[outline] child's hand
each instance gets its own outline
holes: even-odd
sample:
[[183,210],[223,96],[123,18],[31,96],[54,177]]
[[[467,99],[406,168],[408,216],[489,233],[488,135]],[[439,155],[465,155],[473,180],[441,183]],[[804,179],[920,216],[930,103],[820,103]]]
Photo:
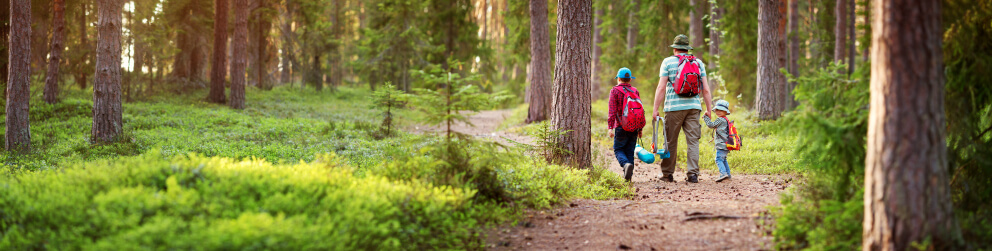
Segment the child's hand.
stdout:
[[614,138],[614,134],[615,134],[613,129],[608,129],[608,135],[610,138]]
[[704,116],[706,117],[710,117],[711,113],[711,111],[706,111]]

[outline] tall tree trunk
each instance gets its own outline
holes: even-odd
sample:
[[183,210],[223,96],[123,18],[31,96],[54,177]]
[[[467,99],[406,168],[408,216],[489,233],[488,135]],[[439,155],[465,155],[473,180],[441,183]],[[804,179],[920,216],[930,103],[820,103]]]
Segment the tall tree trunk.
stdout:
[[759,0],[758,55],[757,89],[756,106],[760,120],[770,120],[778,118],[781,114],[783,107],[786,77],[778,70],[786,65],[784,65],[786,34],[786,4],[779,0]]
[[7,80],[6,97],[5,146],[8,151],[22,153],[27,153],[31,147],[30,137],[29,114],[31,58],[31,0],[10,0],[10,28],[8,51],[9,75]]
[[93,142],[98,143],[113,142],[122,131],[121,76],[121,40],[122,0],[98,0],[98,27],[97,57],[94,83],[93,100],[93,122],[91,130]]
[[[720,22],[723,10],[718,3],[714,2],[710,14],[710,27],[711,27],[709,36],[710,40],[709,48],[710,56],[709,64],[707,67],[709,72],[717,72],[720,68],[720,58],[721,56],[720,45],[722,38],[722,32],[720,29]],[[715,78],[709,78],[708,81],[712,90],[716,90],[721,83]]]
[[[293,38],[291,24],[292,22],[293,4],[291,0],[287,0],[283,12],[283,21],[281,29],[282,35],[282,62],[281,81],[283,84],[287,84],[291,82],[292,76],[291,63]],[[362,6],[361,1],[358,5]]]
[[550,118],[550,124],[553,129],[560,132],[566,132],[562,137],[555,139],[556,145],[569,152],[554,152],[551,156],[552,160],[559,163],[563,163],[582,168],[591,167],[591,134],[590,130],[591,102],[589,94],[589,69],[591,34],[592,30],[589,26],[589,22],[592,18],[592,0],[560,0],[557,8],[558,18],[558,26],[556,40],[555,69],[553,91],[552,110]]
[[[865,31],[865,36],[868,36],[868,39],[870,39],[871,29],[871,25],[872,1],[866,1],[865,4],[865,10],[864,8],[865,13],[863,17],[863,22],[866,26]],[[870,53],[870,45],[866,45],[866,46],[862,52],[862,59],[865,63],[869,61]]]
[[231,76],[231,89],[229,105],[234,109],[245,109],[245,95],[247,54],[248,12],[248,4],[247,0],[233,0],[233,4],[235,17],[235,23],[234,33],[232,41],[233,53],[230,76]]
[[855,66],[856,46],[856,4],[855,0],[849,0],[849,19],[848,21],[849,25],[848,30],[849,38],[847,39],[849,43],[847,51],[848,55],[848,75],[853,74]]
[[61,61],[61,56],[64,46],[63,42],[65,33],[64,20],[64,0],[53,0],[52,5],[52,11],[53,15],[52,28],[53,33],[51,38],[48,65],[48,71],[46,74],[46,83],[44,89],[44,101],[52,105],[58,101],[58,95],[60,86],[59,81],[60,74],[59,69]]
[[846,53],[847,21],[846,0],[836,0],[835,13],[836,22],[835,23],[835,27],[834,61],[838,63],[843,63]]
[[[79,46],[78,50],[84,51],[84,54],[80,58],[82,59],[89,58],[89,44],[87,34],[87,21],[86,16],[87,8],[87,4],[83,3],[79,12],[78,20],[79,30]],[[80,89],[86,89],[87,85],[88,77],[85,70],[85,62],[78,62],[76,65],[76,70],[77,74],[74,76],[74,80]]]
[[863,250],[903,250],[916,249],[912,244],[931,240],[933,245],[929,250],[953,250],[960,242],[961,236],[953,211],[948,175],[944,106],[945,80],[941,46],[943,27],[941,23],[941,0],[880,0],[875,2],[871,54],[871,107],[868,125],[864,204],[865,215],[863,225]]
[[704,37],[705,39],[704,29],[702,19],[703,13],[706,13],[705,8],[705,0],[689,0],[690,10],[690,34],[691,46],[693,46],[694,52],[704,52],[705,43]]
[[211,81],[210,90],[207,99],[210,102],[221,104],[226,103],[225,86],[225,79],[227,71],[227,44],[228,40],[227,31],[227,25],[229,9],[228,0],[215,0],[214,36],[213,58],[213,62],[211,70]]
[[483,9],[482,7],[483,15],[483,26],[482,39],[484,42],[488,41],[489,37],[488,32],[488,22],[489,18],[488,13],[488,0],[482,0],[483,4]]
[[[270,58],[268,56],[270,42],[269,41],[269,32],[271,29],[272,23],[266,14],[271,7],[271,2],[267,0],[254,0],[254,3],[250,5],[256,8],[250,10],[251,16],[250,20],[249,45],[250,50],[249,73],[249,84],[265,90],[271,89],[271,84],[268,80],[268,67]],[[334,1],[339,4],[342,1]]]
[[[789,34],[788,38],[789,42],[788,57],[788,72],[795,77],[799,76],[798,60],[802,57],[799,45],[799,40],[800,32],[798,28],[798,23],[802,21],[800,18],[798,4],[799,0],[789,0]],[[787,105],[786,110],[790,110],[796,107],[798,103],[795,99],[792,93],[797,83],[794,81],[789,81],[788,84],[786,99]]]
[[527,123],[538,122],[547,120],[550,109],[551,99],[551,58],[548,21],[547,0],[530,0],[530,10],[531,22],[530,26],[531,36],[530,46],[531,56],[531,68],[527,78],[530,85],[527,98],[529,105],[528,116],[526,120]]
[[[9,45],[10,23],[11,19],[10,12],[11,8],[10,7],[11,1],[7,0],[0,0],[0,44],[4,45],[0,47],[0,58],[4,58],[9,59]],[[6,86],[8,79],[8,69],[9,61],[5,60],[0,60],[0,80],[3,84],[3,96],[7,97],[7,90]]]
[[603,51],[599,44],[603,42],[603,37],[601,33],[602,17],[604,14],[603,8],[595,8],[594,21],[592,50],[591,75],[590,73],[591,98],[594,100],[598,98],[601,94],[601,88],[597,74],[600,72],[600,59]]
[[640,0],[631,0],[630,2],[631,6],[630,11],[628,11],[627,42],[626,49],[628,53],[633,53],[636,47],[637,43],[637,37],[639,30],[639,22],[638,18],[637,13],[639,9],[639,4]]

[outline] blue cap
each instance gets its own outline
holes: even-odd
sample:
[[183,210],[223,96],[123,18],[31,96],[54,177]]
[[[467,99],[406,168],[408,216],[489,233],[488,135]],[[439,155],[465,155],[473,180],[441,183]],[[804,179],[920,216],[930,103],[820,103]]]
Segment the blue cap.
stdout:
[[618,72],[616,78],[626,78],[635,79],[632,74],[629,68],[623,67],[625,68],[621,68]]

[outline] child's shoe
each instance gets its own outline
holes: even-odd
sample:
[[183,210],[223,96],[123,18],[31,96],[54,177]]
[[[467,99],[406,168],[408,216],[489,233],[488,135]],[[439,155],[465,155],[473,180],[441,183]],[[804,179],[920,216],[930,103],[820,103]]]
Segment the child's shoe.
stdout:
[[721,176],[714,181],[719,182],[720,182],[724,180],[730,179],[730,176],[729,175],[725,175],[721,174]]
[[627,182],[631,182],[634,166],[632,163],[628,163],[624,165],[624,177]]

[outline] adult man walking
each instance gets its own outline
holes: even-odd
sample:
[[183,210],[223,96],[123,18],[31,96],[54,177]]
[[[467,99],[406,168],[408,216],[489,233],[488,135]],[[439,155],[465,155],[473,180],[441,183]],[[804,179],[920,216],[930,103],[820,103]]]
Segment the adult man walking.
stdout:
[[[685,132],[687,144],[687,181],[691,183],[698,183],[699,167],[699,141],[701,134],[700,113],[702,109],[700,102],[701,95],[708,108],[712,108],[712,98],[707,82],[705,66],[700,60],[696,58],[699,69],[698,75],[702,90],[698,95],[685,96],[677,94],[673,85],[676,81],[682,67],[689,64],[689,60],[694,58],[687,52],[692,49],[687,36],[681,34],[676,36],[672,45],[674,55],[663,60],[660,69],[660,80],[656,90],[653,111],[654,118],[659,116],[659,105],[664,104],[666,138],[668,143],[667,149],[671,152],[671,157],[663,160],[660,165],[662,170],[661,181],[674,182],[673,174],[676,166],[678,139],[680,129]],[[705,113],[708,116],[711,112],[707,109]]]

